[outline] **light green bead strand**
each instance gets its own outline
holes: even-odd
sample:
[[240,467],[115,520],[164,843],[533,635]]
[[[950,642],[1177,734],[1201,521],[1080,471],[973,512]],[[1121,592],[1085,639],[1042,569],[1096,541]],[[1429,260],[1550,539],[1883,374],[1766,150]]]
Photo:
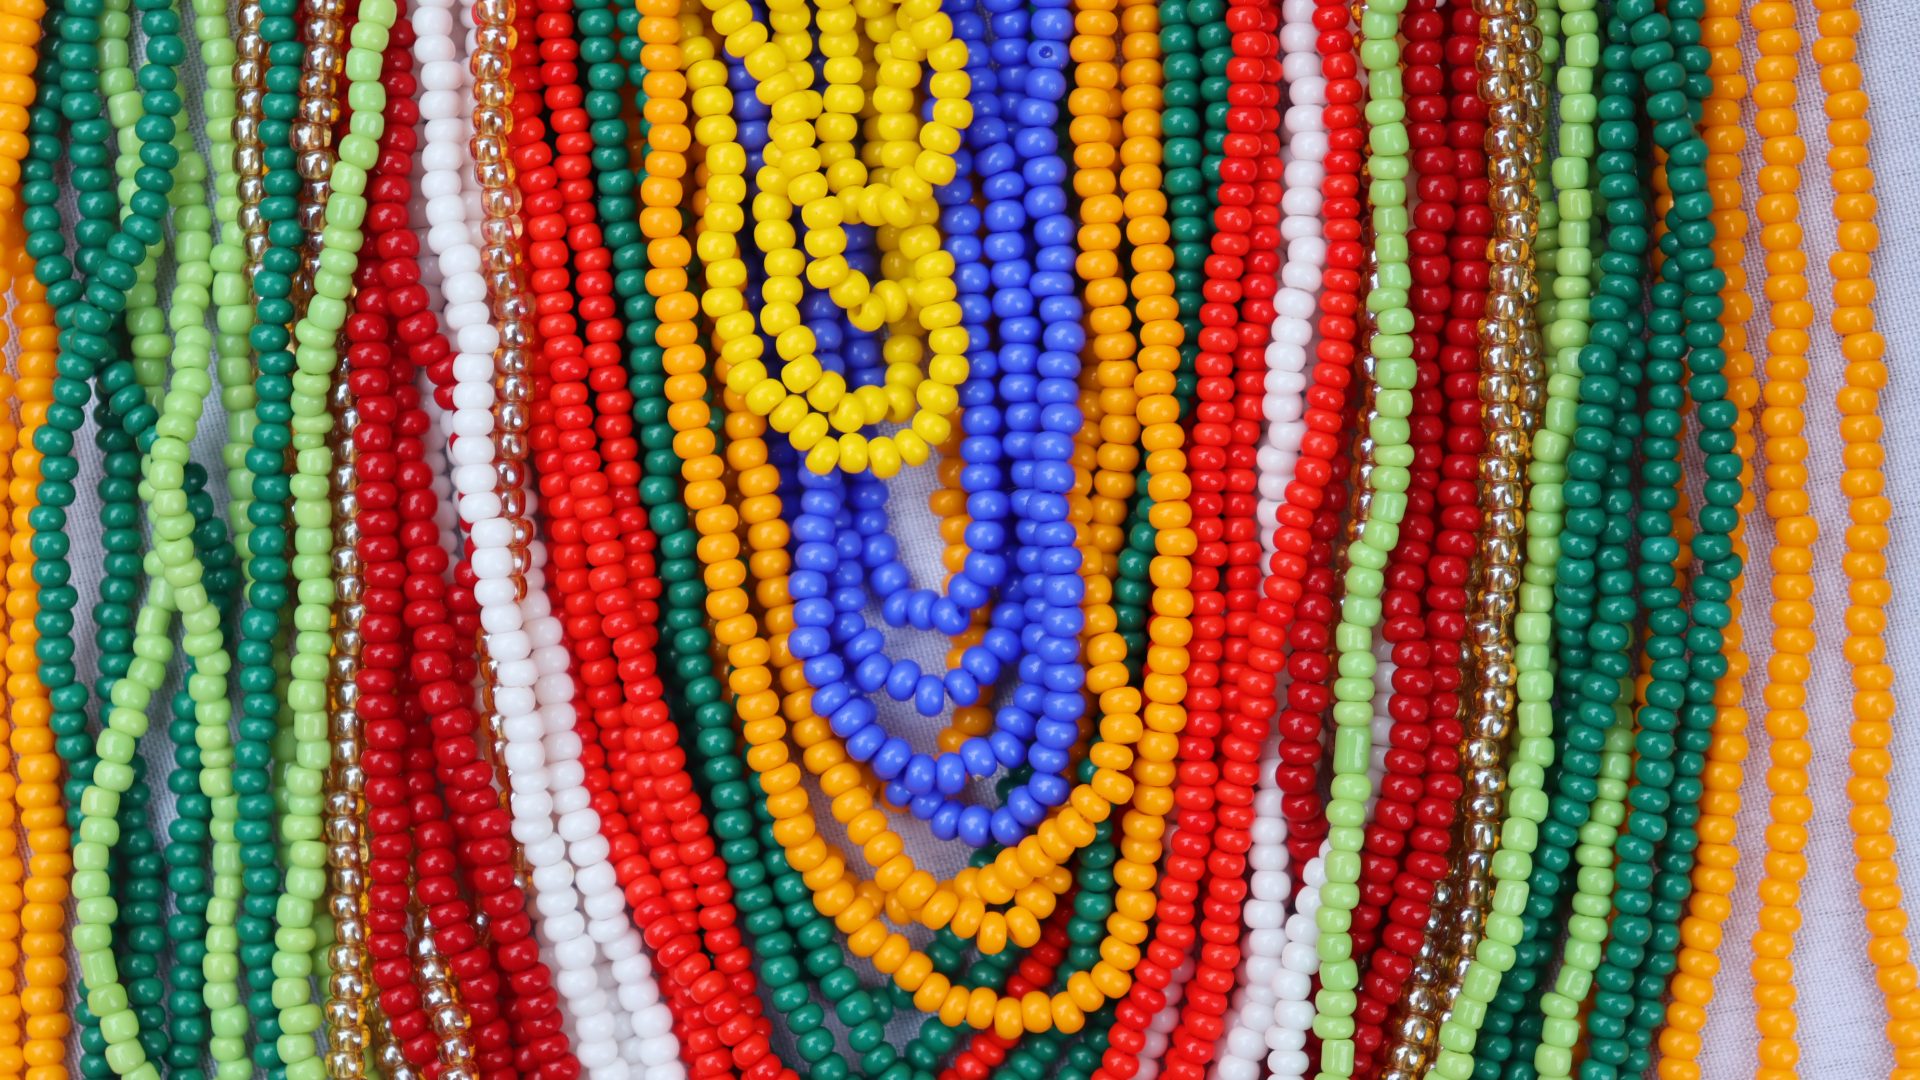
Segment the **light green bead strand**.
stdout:
[[[1334,681],[1336,743],[1346,751],[1338,756],[1327,814],[1330,825],[1321,908],[1316,915],[1322,986],[1315,999],[1314,1031],[1323,1040],[1319,1080],[1343,1080],[1354,1071],[1353,1017],[1358,970],[1351,956],[1351,913],[1358,899],[1359,847],[1364,834],[1365,804],[1374,787],[1367,774],[1375,693],[1373,632],[1381,620],[1382,559],[1396,543],[1405,499],[1370,501],[1367,519],[1347,548],[1347,587],[1335,636],[1340,677]],[[1378,286],[1366,298],[1376,327],[1368,343],[1375,417],[1369,427],[1374,465],[1365,478],[1368,491],[1404,492],[1412,454],[1405,421],[1417,373],[1412,354],[1406,205],[1409,143],[1400,75],[1399,27],[1406,0],[1369,0],[1361,18],[1360,62],[1367,71],[1368,174]]]

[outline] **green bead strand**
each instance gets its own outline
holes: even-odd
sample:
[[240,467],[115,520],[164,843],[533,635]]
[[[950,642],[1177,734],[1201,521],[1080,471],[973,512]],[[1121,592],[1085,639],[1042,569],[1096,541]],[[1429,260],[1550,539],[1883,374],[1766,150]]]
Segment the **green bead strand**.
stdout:
[[333,423],[328,401],[340,357],[336,347],[358,263],[367,174],[377,161],[378,141],[385,129],[386,91],[380,80],[390,31],[398,14],[392,0],[360,0],[342,66],[352,120],[325,175],[307,177],[308,182],[329,185],[316,230],[324,244],[311,280],[313,295],[293,332],[295,365],[290,388],[290,425],[296,468],[290,488],[294,501],[293,573],[298,593],[293,619],[295,652],[287,698],[292,714],[294,757],[282,778],[289,796],[280,832],[287,849],[286,887],[276,906],[273,1000],[279,1008],[278,1054],[290,1080],[321,1080],[325,1070],[313,1037],[322,1022],[322,1009],[312,1001],[311,979],[321,938],[313,924],[326,886],[325,849],[321,836],[322,780],[330,760],[327,692],[333,603],[330,477],[334,460],[326,439]]
[[[1742,564],[1731,543],[1743,492],[1733,426],[1736,410],[1726,398],[1721,297],[1726,278],[1714,264],[1712,208],[1704,166],[1708,151],[1698,131],[1702,103],[1710,91],[1710,54],[1699,42],[1704,0],[1675,0],[1663,9],[1623,2],[1614,12],[1631,41],[1646,42],[1657,28],[1667,30],[1665,55],[1642,44],[1631,55],[1651,95],[1646,101],[1655,144],[1666,151],[1667,185],[1673,196],[1660,246],[1664,257],[1654,289],[1648,376],[1659,385],[1651,393],[1645,471],[1651,473],[1656,444],[1666,465],[1669,440],[1672,466],[1647,479],[1672,486],[1678,504],[1680,407],[1690,400],[1701,423],[1696,441],[1708,474],[1691,546],[1700,568],[1690,581],[1691,608],[1683,614],[1671,572],[1660,575],[1659,593],[1673,602],[1649,618],[1652,681],[1646,687],[1626,829],[1615,849],[1620,856],[1613,937],[1598,973],[1592,1043],[1582,1080],[1608,1080],[1649,1067],[1653,1033],[1664,1017],[1663,997],[1677,961],[1678,925],[1691,891],[1702,772],[1715,718],[1714,689],[1727,670],[1722,631],[1732,616],[1727,601]],[[1675,555],[1643,543],[1642,558],[1657,570],[1672,571]],[[1630,857],[1636,871],[1652,872],[1649,886],[1628,890],[1627,871]],[[1626,843],[1629,837],[1655,841],[1650,859]],[[1617,1035],[1600,1018],[1623,1020],[1625,1031]]]
[[[266,169],[258,215],[263,242],[247,344],[258,357],[248,374],[256,393],[255,417],[243,463],[252,477],[251,499],[245,506],[247,564],[247,602],[239,617],[234,651],[240,704],[230,784],[235,797],[233,831],[242,889],[234,921],[236,952],[241,977],[236,987],[245,1015],[229,1015],[225,1029],[240,1039],[248,1060],[235,1060],[231,1043],[216,1040],[215,1052],[223,1077],[247,1065],[279,1080],[282,1064],[276,1044],[282,1031],[273,997],[274,917],[281,886],[276,818],[273,747],[280,729],[280,658],[284,653],[282,614],[288,604],[290,485],[286,472],[293,356],[285,351],[295,312],[288,298],[302,232],[294,218],[298,181],[290,120],[296,113],[302,46],[295,39],[297,0],[261,0],[259,27],[265,65],[259,131]],[[216,866],[222,862],[222,848],[216,847]]]
[[1367,477],[1371,513],[1346,550],[1345,593],[1333,639],[1338,652],[1332,715],[1336,725],[1322,906],[1316,914],[1322,985],[1315,998],[1314,1034],[1322,1040],[1319,1080],[1344,1080],[1354,1071],[1354,1015],[1358,969],[1352,954],[1351,917],[1356,905],[1367,804],[1374,791],[1369,775],[1376,663],[1371,647],[1381,617],[1382,572],[1398,539],[1412,455],[1408,425],[1417,373],[1412,357],[1407,192],[1409,161],[1398,35],[1405,0],[1369,0],[1360,20],[1359,60],[1367,75],[1364,116],[1369,124],[1367,170],[1377,264],[1376,282],[1365,302],[1375,328],[1370,339],[1374,409],[1370,427],[1375,465]]

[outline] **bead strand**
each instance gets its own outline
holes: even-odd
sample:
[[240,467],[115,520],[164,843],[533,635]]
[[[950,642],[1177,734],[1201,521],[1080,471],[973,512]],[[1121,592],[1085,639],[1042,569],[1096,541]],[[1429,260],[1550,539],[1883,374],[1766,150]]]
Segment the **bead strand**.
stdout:
[[[1717,713],[1705,771],[1695,889],[1680,927],[1681,946],[1658,1045],[1660,1080],[1698,1080],[1702,1032],[1713,993],[1725,923],[1731,915],[1739,852],[1734,843],[1749,719],[1740,694],[1751,664],[1742,647],[1739,595],[1744,573],[1728,603],[1734,614],[1725,632],[1729,666],[1715,691]],[[1739,107],[1749,91],[1742,70],[1740,5],[1732,0],[1709,0],[1702,22],[1702,39],[1712,52],[1713,89],[1703,112],[1703,133],[1710,150],[1707,167],[1714,204],[1716,266],[1727,276],[1722,323],[1726,334],[1728,397],[1740,410],[1734,426],[1742,468],[1741,528],[1733,534],[1734,553],[1746,564],[1745,525],[1751,519],[1754,499],[1755,409],[1761,394],[1744,329],[1753,309],[1743,265],[1748,224],[1741,185],[1740,154],[1747,144]],[[1798,123],[1791,119],[1785,129],[1763,125],[1761,195],[1754,209],[1779,210],[1778,190],[1793,172],[1783,157]],[[1773,61],[1779,39],[1763,32],[1752,92],[1757,101],[1776,102],[1791,92],[1792,80],[1775,81],[1785,65]],[[1760,236],[1770,262],[1766,290],[1771,293],[1776,246],[1793,243],[1776,221],[1767,221]],[[1777,636],[1773,661],[1790,653],[1777,645]],[[1775,559],[1786,547],[1776,535]],[[1777,894],[1763,891],[1763,902]]]
[[327,905],[333,936],[327,950],[327,990],[324,1021],[328,1048],[324,1060],[328,1080],[354,1080],[365,1075],[368,1042],[366,925],[363,916],[366,888],[363,821],[365,785],[357,679],[365,613],[364,566],[359,553],[358,448],[359,414],[349,396],[348,381],[337,381],[331,400],[334,424],[330,437],[335,455],[334,500],[336,542],[333,559],[337,598],[329,692],[331,762],[325,779],[325,837],[329,878]]
[[1894,1051],[1894,1076],[1911,1077],[1920,1066],[1920,1023],[1916,1023],[1916,972],[1905,943],[1906,916],[1900,896],[1885,778],[1891,762],[1884,743],[1895,711],[1891,688],[1893,676],[1880,635],[1888,602],[1886,525],[1892,508],[1886,496],[1878,390],[1886,383],[1885,338],[1874,328],[1872,255],[1878,244],[1877,209],[1869,163],[1868,97],[1856,59],[1861,20],[1852,0],[1817,0],[1819,35],[1812,49],[1827,96],[1829,159],[1839,249],[1828,265],[1834,276],[1831,328],[1840,339],[1846,384],[1838,395],[1844,443],[1841,489],[1848,499],[1849,521],[1843,567],[1850,580],[1845,653],[1853,678],[1849,795],[1849,822],[1855,832],[1855,877],[1870,939],[1866,951],[1890,1014],[1885,1031]]
[[1372,635],[1380,620],[1381,571],[1397,542],[1412,454],[1407,423],[1418,374],[1412,356],[1413,313],[1407,306],[1412,282],[1406,259],[1408,147],[1397,38],[1405,0],[1370,0],[1361,19],[1360,65],[1367,71],[1368,188],[1378,265],[1367,305],[1374,326],[1367,347],[1375,365],[1368,381],[1374,388],[1369,427],[1373,464],[1364,481],[1371,496],[1370,514],[1346,549],[1348,590],[1333,637],[1338,653],[1333,684],[1334,772],[1327,809],[1329,851],[1318,913],[1321,988],[1315,999],[1314,1033],[1321,1038],[1320,1080],[1344,1080],[1354,1069],[1354,1010],[1359,968],[1351,951],[1350,916],[1359,899],[1360,849],[1363,843],[1366,806],[1374,791],[1366,770],[1370,759],[1376,665],[1372,653]]

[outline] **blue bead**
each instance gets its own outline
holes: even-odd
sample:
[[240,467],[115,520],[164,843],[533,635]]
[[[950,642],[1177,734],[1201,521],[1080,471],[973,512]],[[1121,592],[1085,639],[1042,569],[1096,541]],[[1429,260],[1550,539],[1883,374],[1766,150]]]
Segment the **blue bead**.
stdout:
[[983,685],[991,685],[997,681],[1001,666],[999,660],[990,652],[978,646],[972,646],[963,652],[960,666]]
[[886,595],[881,605],[882,618],[890,625],[898,627],[905,625],[908,599],[910,594],[904,591],[896,591]]
[[969,806],[960,815],[958,833],[962,841],[976,847],[985,845],[990,840],[990,812],[979,806]]
[[1059,606],[1076,606],[1080,604],[1085,595],[1085,583],[1076,573],[1050,578],[1046,587],[1047,602]]
[[[803,663],[802,669],[809,685],[821,688],[821,693],[828,687],[841,685],[844,677],[844,665],[838,657],[829,654],[816,657]],[[851,688],[847,688],[847,692],[851,693]]]
[[854,670],[853,681],[856,687],[864,693],[871,693],[885,685],[892,666],[887,657],[880,653],[874,653],[865,658]]
[[957,668],[947,671],[944,681],[947,694],[951,696],[956,704],[962,706],[970,706],[979,700],[980,686],[973,676],[963,669]]
[[[1061,576],[1076,575],[1079,569],[1081,560],[1080,553],[1076,548],[1056,548],[1043,549],[1042,564],[1045,572],[1050,575]],[[1051,602],[1058,602],[1053,597],[1050,593],[1047,598]]]
[[856,761],[868,761],[876,754],[888,738],[878,724],[870,724],[846,739],[847,753]]
[[876,716],[874,707],[864,699],[854,697],[829,715],[830,726],[835,734],[843,738],[849,738],[856,733],[869,727],[877,727],[873,722]]
[[960,756],[969,775],[979,777],[992,775],[1000,766],[986,739],[972,736],[961,743]]
[[997,627],[987,631],[983,636],[982,644],[1003,662],[1014,662],[1018,656],[1019,643],[1017,635]]
[[1027,749],[1020,739],[1005,731],[996,731],[986,738],[999,764],[1007,768],[1012,768],[1022,764],[1026,757]]
[[[1031,29],[1034,37],[1066,42],[1074,32],[1073,16],[1063,9],[1042,7],[1031,12]],[[1037,47],[1028,51],[1035,64],[1046,62]]]
[[1005,807],[1022,827],[1030,828],[1039,824],[1046,816],[1046,809],[1029,794],[1027,788],[1023,786],[1010,793]]
[[912,698],[920,676],[920,669],[918,663],[909,658],[899,660],[893,664],[886,683],[887,692],[895,701],[905,701]]
[[[1049,692],[1045,696],[1042,712],[1050,719],[1076,723],[1085,713],[1085,701],[1079,692]],[[1072,673],[1072,681],[1076,684],[1073,690],[1078,691],[1084,684],[1084,671]]]
[[932,614],[933,629],[949,636],[954,636],[963,633],[970,624],[969,613],[950,599],[943,598],[935,601]]
[[1042,746],[1035,745],[1029,752],[1027,760],[1034,768],[1037,774],[1055,774],[1063,772],[1070,765],[1070,759],[1067,753]]
[[950,596],[959,609],[969,612],[976,611],[991,599],[990,589],[993,582],[983,582],[982,577],[986,575],[985,567],[989,564],[1000,562],[991,556],[970,555],[963,569],[963,573],[952,580],[949,586]]
[[926,630],[931,628],[931,617],[932,595],[929,590],[915,590],[910,596],[907,607],[907,620],[915,629]]
[[945,709],[945,687],[940,679],[930,674],[921,676],[917,685],[914,701],[916,710],[924,717],[938,717]]
[[893,781],[886,784],[883,789],[883,796],[890,804],[910,806],[914,796],[900,781]]
[[897,737],[889,737],[874,756],[872,766],[874,770],[882,779],[891,780],[901,775],[913,755],[910,747],[905,741]]
[[991,812],[990,827],[994,840],[1004,846],[1014,846],[1026,835],[1020,823],[1002,809]]
[[1078,729],[1076,724],[1045,718],[1037,723],[1034,734],[1038,742],[1053,749],[1070,750],[1078,736]]
[[968,779],[968,772],[963,757],[963,753],[944,753],[935,761],[937,790],[944,795],[955,795],[963,791]]
[[1077,318],[1072,325],[1058,324],[1050,325],[1047,330],[1045,344],[1048,349],[1076,353],[1085,345],[1085,336]]
[[1067,800],[1071,790],[1069,783],[1057,775],[1037,773],[1029,780],[1029,789],[1034,798],[1044,806],[1051,807],[1062,805]]
[[[798,626],[790,633],[789,640],[790,649],[797,658],[808,659],[821,655],[831,646],[829,635],[818,626]],[[796,606],[796,623],[798,621],[797,604]]]
[[890,594],[910,585],[911,578],[909,572],[901,563],[896,562],[888,565],[874,568],[871,579],[874,591],[883,594]]
[[937,777],[937,770],[933,759],[924,754],[914,754],[908,763],[903,777],[905,787],[914,795],[924,795],[933,791]]
[[1070,640],[1047,638],[1037,651],[1049,668],[1044,679],[1045,686],[1050,690],[1061,692],[1076,691],[1083,685],[1084,673],[1073,664],[1073,658],[1077,656],[1077,646]]
[[948,841],[958,838],[959,822],[962,812],[961,805],[947,801],[932,817],[929,822],[931,830],[937,838]]
[[[916,818],[927,820],[934,818],[945,806],[952,805],[936,792],[915,796],[907,805]],[[950,833],[942,839],[952,840],[954,836]],[[955,806],[956,820],[959,807]]]
[[998,520],[1008,516],[1009,508],[1007,497],[1002,493],[995,491],[982,491],[970,495],[967,500],[967,513],[975,521]]
[[[962,469],[960,479],[962,488],[971,492],[991,489],[999,484],[1001,477],[1001,470],[997,465],[984,463],[967,465]],[[990,461],[998,460],[1000,447],[996,442],[994,458],[984,459]]]
[[845,647],[848,659],[856,661],[879,649],[884,641],[882,634],[877,629],[867,628],[854,637]]
[[828,581],[825,575],[816,571],[795,571],[789,578],[789,592],[796,600],[821,597],[827,594]]

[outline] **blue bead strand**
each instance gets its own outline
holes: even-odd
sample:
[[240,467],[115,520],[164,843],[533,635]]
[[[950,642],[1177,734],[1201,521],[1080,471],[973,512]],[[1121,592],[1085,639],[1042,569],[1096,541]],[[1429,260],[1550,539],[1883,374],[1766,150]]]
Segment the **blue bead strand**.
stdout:
[[[970,348],[970,377],[961,388],[960,486],[967,505],[966,557],[943,591],[915,586],[888,526],[886,487],[872,477],[793,475],[802,492],[794,516],[796,628],[789,641],[815,689],[814,709],[888,785],[887,797],[930,823],[936,836],[970,843],[1016,843],[1067,797],[1069,753],[1084,717],[1084,670],[1077,645],[1084,592],[1076,530],[1067,517],[1075,436],[1081,425],[1078,382],[1085,338],[1073,270],[1076,232],[1068,207],[1058,128],[1073,17],[1062,0],[1029,8],[1020,0],[989,0],[977,11],[954,11],[955,35],[968,42],[977,117],[958,156],[959,178],[936,194]],[[882,691],[927,717],[990,700],[1008,672],[1016,681],[996,710],[993,734],[967,739],[955,753],[921,753],[883,727],[873,695]],[[839,365],[852,386],[880,376],[879,342],[850,326],[825,297],[811,298],[802,311],[821,344],[822,364]],[[862,614],[873,601],[886,627],[961,635],[986,611],[986,633],[944,674],[924,673],[916,661],[886,655],[883,632]],[[958,800],[969,780],[1021,765],[1033,774],[993,810]],[[873,260],[871,237],[849,236],[848,258]]]

